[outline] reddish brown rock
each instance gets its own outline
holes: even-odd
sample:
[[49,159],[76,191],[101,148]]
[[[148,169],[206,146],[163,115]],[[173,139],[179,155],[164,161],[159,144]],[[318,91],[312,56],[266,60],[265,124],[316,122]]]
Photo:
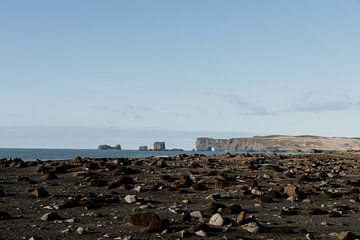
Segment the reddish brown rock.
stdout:
[[186,175],[181,175],[179,178],[178,182],[181,187],[190,187],[193,183],[192,178],[191,180],[190,176]]
[[355,239],[355,235],[352,233],[348,231],[344,232],[340,232],[337,236],[339,240],[353,240]]
[[156,214],[152,212],[145,212],[143,213],[138,213],[133,215],[128,219],[128,223],[131,225],[135,226],[146,227],[150,226],[150,224],[154,224],[154,222],[156,222],[160,220],[159,216]]
[[290,197],[297,197],[299,193],[299,188],[297,186],[290,184],[288,185],[284,188],[284,193],[288,195]]

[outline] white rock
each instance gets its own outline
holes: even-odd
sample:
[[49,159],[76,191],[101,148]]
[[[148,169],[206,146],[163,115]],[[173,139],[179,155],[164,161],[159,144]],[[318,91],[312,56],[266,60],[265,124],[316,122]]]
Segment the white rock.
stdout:
[[190,216],[196,218],[202,218],[203,216],[201,212],[199,211],[192,211],[194,212],[190,212]]
[[195,235],[206,238],[207,236],[206,232],[202,230],[195,232]]
[[209,223],[210,225],[217,226],[222,226],[224,222],[224,220],[220,214],[218,213],[215,214],[210,218]]
[[81,227],[78,227],[77,229],[77,233],[80,235],[84,234],[85,233],[85,229]]
[[135,203],[137,201],[136,196],[137,195],[128,195],[125,197],[125,201],[130,204],[133,203]]
[[142,190],[142,186],[138,185],[139,186],[135,186],[133,190],[137,192],[141,192]]
[[64,220],[64,222],[69,223],[74,223],[75,222],[75,218],[72,218]]
[[253,222],[243,225],[242,226],[243,229],[251,233],[259,233],[260,228],[259,227],[256,222]]

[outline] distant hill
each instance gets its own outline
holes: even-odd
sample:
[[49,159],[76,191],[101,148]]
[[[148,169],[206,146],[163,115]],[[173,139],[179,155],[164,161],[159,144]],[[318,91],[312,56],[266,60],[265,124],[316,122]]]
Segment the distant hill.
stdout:
[[303,152],[326,151],[347,151],[351,150],[355,151],[360,150],[360,138],[326,137],[306,135],[298,136],[274,135],[270,136],[259,136],[244,138],[218,139],[208,138],[197,138],[196,147],[197,151],[206,151],[210,150],[223,151],[227,150],[230,151],[282,151]]

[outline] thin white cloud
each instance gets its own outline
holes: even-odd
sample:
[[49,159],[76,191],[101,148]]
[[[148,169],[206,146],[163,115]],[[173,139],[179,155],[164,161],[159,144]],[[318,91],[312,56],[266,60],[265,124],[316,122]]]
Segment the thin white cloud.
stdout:
[[297,101],[289,105],[289,106],[286,112],[319,112],[338,111],[349,110],[359,105],[349,96],[344,94],[340,96],[332,96],[331,98],[327,97],[326,98],[316,95],[310,91],[309,93],[302,97]]
[[278,113],[274,112],[268,110],[264,107],[247,101],[237,95],[229,94],[227,95],[221,95],[221,97],[227,99],[230,103],[239,107],[239,114],[242,115],[246,115],[250,116],[255,115],[257,116],[274,115]]

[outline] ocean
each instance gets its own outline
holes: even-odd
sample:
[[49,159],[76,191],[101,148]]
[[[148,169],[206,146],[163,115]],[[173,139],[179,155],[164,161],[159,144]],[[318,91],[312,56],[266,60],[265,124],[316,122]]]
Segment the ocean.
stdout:
[[85,149],[53,149],[13,148],[0,148],[0,159],[5,158],[9,159],[20,158],[27,161],[39,159],[40,160],[64,160],[73,159],[77,156],[85,157],[98,158],[114,158],[118,157],[127,158],[142,158],[152,156],[166,156],[171,157],[180,154],[198,154],[213,155],[224,154],[223,151],[212,151],[207,152],[203,151],[200,152],[196,151],[148,151],[126,150],[107,150]]

